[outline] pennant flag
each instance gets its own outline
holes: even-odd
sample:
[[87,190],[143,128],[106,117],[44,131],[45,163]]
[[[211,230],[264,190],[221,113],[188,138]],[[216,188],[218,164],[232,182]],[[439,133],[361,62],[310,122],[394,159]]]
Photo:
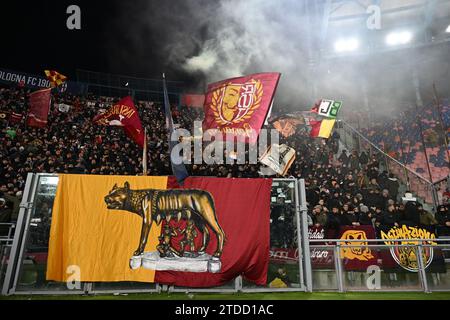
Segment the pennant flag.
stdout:
[[46,279],[56,281],[68,281],[73,274],[67,272],[69,266],[79,266],[79,282],[92,282],[134,281],[193,287],[213,287],[228,283],[240,275],[258,285],[266,285],[269,259],[270,231],[270,207],[271,179],[236,179],[197,177],[186,178],[183,188],[178,188],[175,178],[159,177],[80,175],[69,175],[61,174],[59,178],[52,214]]
[[218,130],[222,133],[217,138],[221,140],[231,139],[251,143],[255,143],[269,111],[278,83],[280,77],[280,73],[260,73],[224,80],[210,84],[208,86],[204,107],[205,115],[203,123],[203,131],[210,129]]
[[57,87],[62,84],[67,80],[67,77],[63,75],[56,71],[52,70],[46,70],[44,71],[47,77],[47,78],[50,82],[52,88]]
[[[291,148],[284,144],[280,145],[276,144],[272,144],[261,157],[260,160],[261,163],[269,167],[276,173],[280,175],[284,176],[294,161],[296,156],[295,149]],[[274,156],[272,155],[277,155],[280,157]]]
[[309,122],[311,126],[310,136],[313,137],[329,138],[334,127],[334,125],[336,121],[335,119],[324,119],[320,121],[311,120]]
[[118,126],[122,126],[127,136],[131,139],[141,147],[145,146],[144,145],[144,131],[139,117],[138,112],[130,96],[127,96],[114,105],[108,110],[104,113],[97,115],[92,121],[97,124],[103,125]]
[[206,95],[200,94],[183,94],[181,98],[181,105],[183,106],[192,107],[196,107],[201,108],[204,106],[205,96]]
[[176,144],[180,142],[176,141],[172,141],[171,138],[172,133],[174,130],[174,126],[173,121],[168,94],[165,78],[165,74],[163,74],[163,83],[164,103],[166,122],[166,127],[168,131],[168,135],[169,153],[171,164],[173,174],[176,176],[178,183],[182,185],[184,180],[189,175],[183,163],[177,164],[174,163],[172,157],[172,151]]
[[47,88],[49,89],[44,89],[36,91],[30,94],[29,99],[29,103],[30,107],[27,120],[27,125],[33,127],[44,127],[47,125],[48,115],[50,107],[51,97],[51,88]]

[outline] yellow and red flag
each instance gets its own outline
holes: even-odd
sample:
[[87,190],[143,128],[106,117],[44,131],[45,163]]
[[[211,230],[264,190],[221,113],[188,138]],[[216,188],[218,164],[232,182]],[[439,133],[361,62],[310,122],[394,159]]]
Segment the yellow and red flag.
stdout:
[[50,82],[52,88],[56,87],[64,83],[67,79],[67,77],[56,71],[52,70],[46,70],[44,71],[47,77],[47,78]]
[[330,137],[336,121],[335,119],[324,119],[320,121],[310,120],[309,122],[311,127],[310,136],[313,137],[329,138]]
[[203,123],[203,131],[210,129],[214,129],[219,130],[222,134],[217,135],[218,140],[238,139],[236,140],[252,143],[256,142],[260,131],[265,121],[274,96],[281,73],[259,73],[240,77],[223,80],[208,85],[204,106],[205,116]]

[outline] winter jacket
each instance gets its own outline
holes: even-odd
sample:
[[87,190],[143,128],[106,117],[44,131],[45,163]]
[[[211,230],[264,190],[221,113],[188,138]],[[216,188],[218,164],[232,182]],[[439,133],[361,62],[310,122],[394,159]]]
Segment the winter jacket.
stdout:
[[392,199],[396,201],[397,199],[399,187],[399,183],[397,179],[395,178],[388,178],[387,184],[387,188]]

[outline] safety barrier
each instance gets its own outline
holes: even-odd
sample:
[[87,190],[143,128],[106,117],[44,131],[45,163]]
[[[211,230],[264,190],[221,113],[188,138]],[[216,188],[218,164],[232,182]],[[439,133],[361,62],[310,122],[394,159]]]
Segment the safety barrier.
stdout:
[[[408,244],[416,255],[419,263],[418,272],[406,271],[398,267],[389,269],[385,269],[383,264],[373,264],[370,270],[347,270],[345,257],[340,256],[342,248],[350,248],[349,239],[309,239],[305,185],[303,179],[273,179],[271,199],[270,261],[266,286],[255,286],[239,276],[224,286],[213,288],[190,288],[162,285],[155,283],[121,282],[82,283],[77,287],[68,288],[67,283],[49,281],[45,279],[49,235],[52,207],[58,181],[58,175],[29,173],[12,242],[11,235],[2,247],[2,269],[3,279],[2,294],[82,294],[147,292],[158,293],[162,291],[175,292],[252,292],[315,291],[322,290],[343,292],[352,291],[428,291],[450,290],[449,259],[444,260],[445,268],[437,272],[428,268],[421,259],[421,252],[430,246],[421,238],[420,243]],[[366,239],[363,245],[360,239],[356,247],[383,252],[406,245],[390,245],[383,243],[378,239]],[[450,239],[433,239],[436,243],[432,249],[450,252]],[[318,257],[325,260],[325,264],[318,267],[314,260]]]

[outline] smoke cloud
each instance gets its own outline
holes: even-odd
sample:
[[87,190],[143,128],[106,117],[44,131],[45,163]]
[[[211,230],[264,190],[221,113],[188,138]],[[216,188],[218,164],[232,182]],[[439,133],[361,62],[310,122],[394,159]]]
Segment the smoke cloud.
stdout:
[[[397,115],[397,110],[416,102],[412,74],[413,67],[417,69],[422,88],[431,88],[433,82],[440,83],[441,95],[448,95],[450,68],[448,58],[450,51],[448,43],[433,49],[410,51],[387,52],[375,55],[367,54],[343,58],[327,58],[332,50],[332,36],[341,36],[333,28],[330,39],[321,40],[322,6],[317,1],[281,0],[272,1],[250,0],[201,1],[186,0],[165,2],[152,1],[136,6],[127,5],[126,10],[121,9],[124,15],[133,17],[134,25],[128,26],[132,47],[140,49],[146,40],[155,45],[152,49],[159,58],[154,62],[172,70],[174,75],[186,78],[197,92],[204,92],[207,83],[256,72],[281,72],[282,76],[275,100],[275,108],[286,107],[292,110],[307,110],[317,99],[326,98],[343,101],[346,112],[361,111],[368,107],[374,113]],[[123,54],[122,61],[129,58],[129,52]],[[426,94],[426,102],[432,102]],[[368,98],[365,104],[364,92]],[[310,3],[310,10],[305,6]],[[114,57],[117,64],[117,53]],[[432,70],[437,71],[431,76]]]

